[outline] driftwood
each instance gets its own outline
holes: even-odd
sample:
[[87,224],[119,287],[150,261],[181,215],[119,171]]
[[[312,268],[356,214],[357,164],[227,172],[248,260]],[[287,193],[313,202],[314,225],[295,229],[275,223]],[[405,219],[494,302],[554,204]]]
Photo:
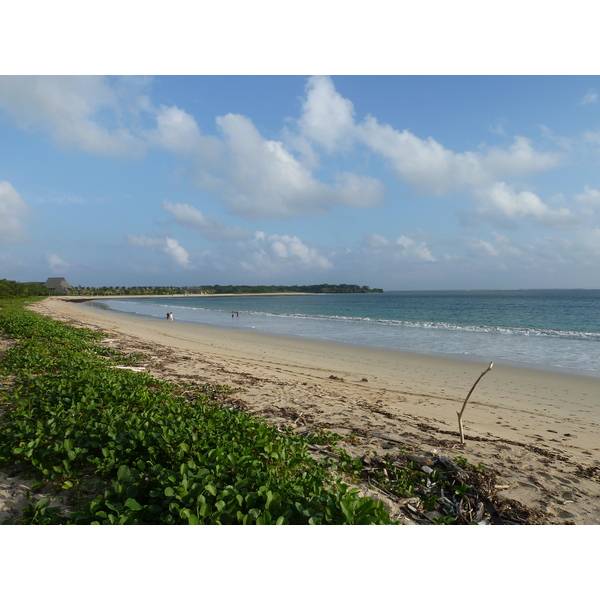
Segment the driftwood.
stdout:
[[404,445],[408,445],[408,442],[405,440],[396,436],[383,433],[379,433],[375,432],[370,434],[374,437],[388,441]]
[[335,458],[339,458],[341,456],[340,455],[327,449],[323,447],[318,445],[308,444],[308,448],[314,451],[330,456]]
[[450,459],[443,456],[436,456],[432,461],[434,466],[439,468],[440,467],[444,468],[449,471],[453,472],[456,477],[462,481],[466,480],[468,477],[468,472],[460,467]]
[[457,413],[458,419],[460,438],[461,444],[464,444],[464,436],[462,418],[464,412],[468,401],[475,388],[481,379],[491,370],[493,366],[493,362],[491,362],[487,369],[483,372],[475,382],[468,394],[463,404],[461,411]]

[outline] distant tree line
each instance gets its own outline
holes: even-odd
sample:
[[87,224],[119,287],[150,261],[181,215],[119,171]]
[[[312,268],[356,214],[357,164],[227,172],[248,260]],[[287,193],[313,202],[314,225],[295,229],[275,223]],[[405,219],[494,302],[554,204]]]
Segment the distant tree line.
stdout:
[[69,295],[80,296],[117,296],[121,295],[125,296],[130,295],[167,295],[191,293],[199,293],[201,288],[193,287],[155,286],[135,286],[131,287],[123,286],[112,286],[94,287],[74,286],[68,291]]
[[20,283],[12,280],[2,279],[0,282],[0,298],[18,298],[36,296],[45,296],[56,295],[56,293],[42,285],[41,283]]
[[187,286],[180,287],[172,286],[140,286],[130,287],[120,286],[86,287],[78,286],[70,289],[69,294],[79,296],[98,296],[109,295],[113,296],[124,295],[163,295],[186,294],[230,294],[287,293],[293,292],[300,293],[382,293],[382,289],[368,287],[351,284],[324,284],[300,286],[296,285],[292,286],[261,285],[257,286],[247,285],[231,285]]
[[211,292],[217,294],[229,294],[234,293],[238,294],[259,293],[288,293],[292,292],[303,293],[380,293],[384,290],[376,288],[372,289],[367,286],[361,286],[353,284],[329,284],[325,283],[324,284],[297,286],[299,285],[289,286],[260,286],[238,285],[214,285],[210,287]]
[[[69,289],[68,295],[79,296],[108,296],[198,294],[224,294],[295,293],[382,293],[382,289],[352,284],[325,284],[291,286],[261,285],[257,286],[245,285],[181,286],[114,286],[92,287],[76,286]],[[65,292],[55,292],[38,283],[22,283],[1,279],[0,284],[0,298],[12,298],[38,296],[65,295]]]

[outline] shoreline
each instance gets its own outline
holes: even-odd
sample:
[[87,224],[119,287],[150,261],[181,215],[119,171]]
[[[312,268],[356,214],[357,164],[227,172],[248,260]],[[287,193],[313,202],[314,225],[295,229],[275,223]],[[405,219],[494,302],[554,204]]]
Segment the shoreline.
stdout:
[[[578,369],[548,365],[542,365],[534,363],[526,364],[507,359],[492,357],[494,364],[535,371],[595,379],[600,379],[600,371]],[[374,346],[359,346],[355,344],[340,342],[329,342],[337,345],[361,348],[368,350],[379,350],[397,353],[403,355],[411,355],[447,359],[472,363],[489,364],[490,358],[480,355],[468,355],[430,351],[385,349]],[[75,297],[53,297],[68,302],[80,303],[107,300],[127,299],[127,297],[110,296],[93,298]],[[288,295],[319,295],[317,294],[297,293],[252,294],[215,294],[210,296],[219,297],[271,296]],[[223,330],[230,330],[241,331],[236,327],[231,327],[225,324],[219,326],[179,320],[178,322],[195,326],[198,325]],[[138,318],[160,321],[162,320],[149,315],[126,313],[106,308],[106,311]],[[252,333],[261,333],[278,337],[300,340],[308,339],[299,336],[243,330]],[[152,296],[129,296],[133,298],[164,298],[164,295],[154,295]],[[190,295],[186,297],[206,297],[207,295]],[[167,296],[171,298],[184,298],[183,294],[176,296]],[[322,341],[327,344],[327,341],[310,338],[317,342]],[[98,307],[90,307],[96,310],[104,310]]]
[[600,404],[597,399],[598,381],[594,378],[497,364],[476,388],[463,417],[466,439],[464,447],[459,444],[457,415],[471,386],[489,363],[365,348],[180,322],[170,322],[104,311],[52,297],[31,306],[33,310],[52,317],[105,331],[114,344],[131,352],[142,352],[152,359],[147,371],[161,379],[227,384],[236,389],[239,402],[248,412],[294,428],[321,427],[358,438],[357,454],[374,451],[381,455],[400,448],[373,436],[379,432],[406,440],[412,447],[459,454],[498,473],[504,496],[546,513],[549,523],[600,524],[600,444],[597,433],[600,423]]
[[63,300],[67,302],[80,303],[96,300],[142,299],[147,298],[157,299],[164,298],[202,298],[219,297],[274,296],[294,296],[317,295],[329,295],[325,294],[302,292],[274,292],[272,293],[251,293],[237,294],[233,293],[219,294],[152,294],[130,295],[111,295],[89,296],[50,296],[50,298]]

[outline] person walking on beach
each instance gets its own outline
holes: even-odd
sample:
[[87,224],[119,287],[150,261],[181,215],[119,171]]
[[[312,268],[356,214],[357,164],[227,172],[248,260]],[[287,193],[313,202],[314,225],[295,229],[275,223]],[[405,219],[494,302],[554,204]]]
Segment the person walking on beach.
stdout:
[[170,312],[168,313],[167,314],[167,320],[171,322],[173,321],[173,314],[174,313]]

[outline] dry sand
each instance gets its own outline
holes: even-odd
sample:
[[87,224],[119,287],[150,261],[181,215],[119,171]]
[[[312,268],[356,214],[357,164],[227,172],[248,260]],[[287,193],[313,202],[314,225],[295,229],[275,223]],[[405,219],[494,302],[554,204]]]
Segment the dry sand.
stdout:
[[501,495],[542,513],[541,522],[552,524],[600,524],[600,441],[597,434],[600,422],[600,379],[498,365],[481,380],[469,402],[463,418],[467,444],[460,446],[457,416],[468,391],[489,364],[379,350],[124,315],[52,298],[33,305],[36,312],[108,332],[111,345],[127,352],[142,352],[149,357],[147,371],[163,379],[227,384],[240,389],[236,394],[237,403],[253,414],[266,417],[278,424],[292,425],[300,431],[321,426],[356,438],[355,454],[397,452],[401,446],[372,435],[381,434],[401,438],[412,449],[436,451],[449,457],[464,456],[470,461],[496,471]]

